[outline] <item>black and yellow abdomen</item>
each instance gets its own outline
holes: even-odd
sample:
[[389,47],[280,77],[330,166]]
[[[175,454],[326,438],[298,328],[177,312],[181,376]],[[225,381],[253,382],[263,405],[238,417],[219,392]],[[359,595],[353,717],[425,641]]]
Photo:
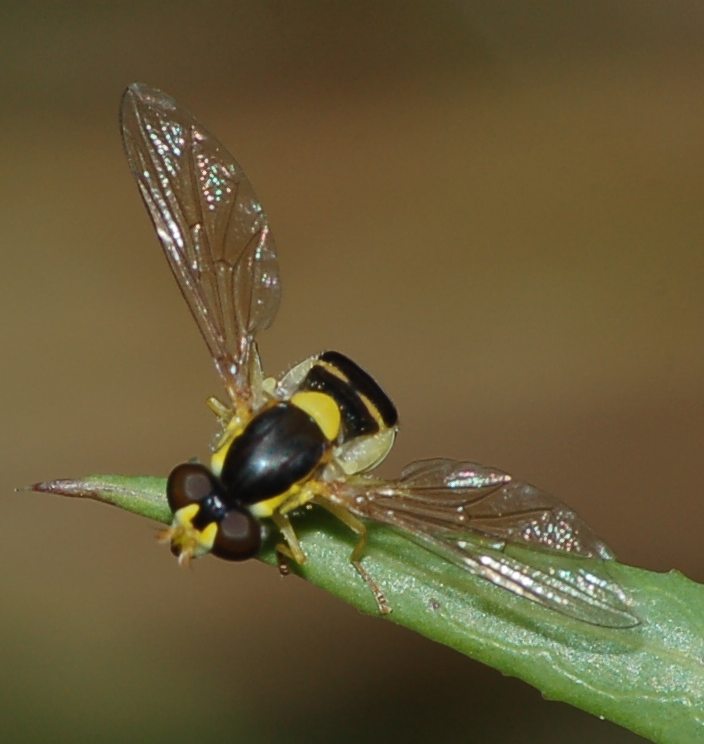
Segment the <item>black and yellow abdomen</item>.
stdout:
[[317,391],[330,396],[338,406],[342,417],[340,437],[343,442],[361,436],[375,434],[382,430],[395,427],[398,422],[398,416],[395,406],[374,379],[364,370],[343,354],[333,351],[327,351],[319,355],[300,385],[301,390]]

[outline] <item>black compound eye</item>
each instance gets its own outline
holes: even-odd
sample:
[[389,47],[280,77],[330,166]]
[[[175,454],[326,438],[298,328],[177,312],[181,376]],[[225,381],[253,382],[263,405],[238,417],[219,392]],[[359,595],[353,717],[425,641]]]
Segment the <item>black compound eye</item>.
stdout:
[[220,488],[218,481],[208,468],[201,464],[195,463],[185,463],[175,467],[169,475],[167,483],[167,500],[173,513],[184,507],[194,503],[199,503],[206,497],[219,492]]
[[262,540],[261,535],[261,525],[250,513],[243,509],[232,508],[219,522],[217,533],[212,549],[213,554],[225,560],[236,561],[245,560],[254,556],[259,552]]

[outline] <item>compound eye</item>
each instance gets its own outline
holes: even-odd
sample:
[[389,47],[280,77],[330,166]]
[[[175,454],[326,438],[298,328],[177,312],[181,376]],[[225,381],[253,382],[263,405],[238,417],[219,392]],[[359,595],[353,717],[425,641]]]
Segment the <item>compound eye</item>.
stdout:
[[213,554],[225,560],[236,561],[245,560],[254,556],[259,552],[262,540],[261,533],[261,525],[250,513],[242,509],[233,508],[219,521],[217,533],[212,549]]
[[175,467],[169,475],[167,483],[167,499],[172,512],[176,513],[179,509],[194,503],[199,503],[206,497],[219,491],[218,481],[208,468],[201,464],[195,463],[185,463]]

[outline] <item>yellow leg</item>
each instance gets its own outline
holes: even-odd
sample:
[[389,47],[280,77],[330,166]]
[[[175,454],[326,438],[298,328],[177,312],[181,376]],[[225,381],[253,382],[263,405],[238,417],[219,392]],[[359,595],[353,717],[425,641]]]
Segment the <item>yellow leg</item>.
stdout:
[[290,494],[278,509],[278,513],[282,515],[286,515],[312,501],[319,496],[326,497],[329,491],[327,484],[314,480],[304,484],[299,491]]
[[358,536],[358,540],[350,556],[350,561],[360,576],[364,580],[374,597],[380,614],[389,614],[392,610],[383,592],[371,576],[363,566],[361,562],[367,543],[367,529],[364,523],[348,511],[324,498],[314,498],[313,503],[323,508],[337,518]]
[[282,535],[285,542],[278,543],[276,547],[276,551],[279,570],[282,576],[288,575],[289,571],[289,567],[286,559],[292,560],[299,565],[305,563],[306,557],[298,539],[287,515],[277,512],[272,515],[272,519]]
[[232,412],[230,408],[224,404],[216,397],[212,396],[206,400],[206,404],[211,411],[220,421],[225,422],[232,416]]

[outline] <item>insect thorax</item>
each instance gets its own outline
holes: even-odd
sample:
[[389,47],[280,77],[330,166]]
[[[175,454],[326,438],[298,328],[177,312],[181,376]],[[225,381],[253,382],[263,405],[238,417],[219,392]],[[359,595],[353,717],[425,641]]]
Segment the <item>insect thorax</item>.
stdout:
[[262,516],[267,516],[300,491],[302,484],[313,478],[324,480],[365,471],[377,465],[388,453],[395,438],[397,415],[394,405],[371,376],[339,352],[324,352],[293,367],[278,380],[266,380],[263,387],[269,394],[269,401],[243,426],[239,426],[227,436],[213,455],[212,468],[221,478],[229,503],[246,505]]

